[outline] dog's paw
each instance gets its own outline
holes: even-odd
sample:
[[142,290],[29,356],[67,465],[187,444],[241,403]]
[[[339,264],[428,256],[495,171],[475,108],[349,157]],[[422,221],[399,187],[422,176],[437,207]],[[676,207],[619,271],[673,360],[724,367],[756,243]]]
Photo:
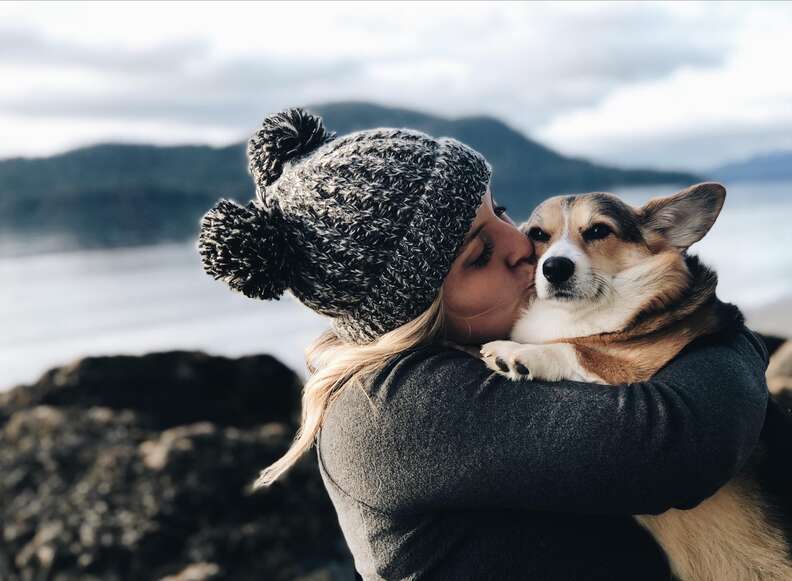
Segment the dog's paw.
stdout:
[[511,341],[493,341],[482,345],[481,352],[481,356],[486,365],[494,371],[511,379],[533,379],[533,375],[530,367],[525,360],[525,358],[520,356],[524,349],[525,345]]

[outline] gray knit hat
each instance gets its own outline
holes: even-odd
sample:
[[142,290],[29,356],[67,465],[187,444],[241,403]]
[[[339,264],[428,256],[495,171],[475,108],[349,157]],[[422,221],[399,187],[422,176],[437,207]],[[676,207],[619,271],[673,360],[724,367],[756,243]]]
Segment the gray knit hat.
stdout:
[[251,298],[276,299],[287,289],[309,308],[332,318],[333,329],[344,341],[365,344],[417,317],[432,303],[461,245],[490,182],[491,167],[481,154],[451,137],[435,139],[422,132],[403,128],[380,128],[354,132],[341,137],[326,131],[320,118],[300,108],[292,108],[267,117],[248,143],[249,170],[256,184],[256,199],[242,206],[223,198],[203,217],[198,245],[204,268],[211,275]]

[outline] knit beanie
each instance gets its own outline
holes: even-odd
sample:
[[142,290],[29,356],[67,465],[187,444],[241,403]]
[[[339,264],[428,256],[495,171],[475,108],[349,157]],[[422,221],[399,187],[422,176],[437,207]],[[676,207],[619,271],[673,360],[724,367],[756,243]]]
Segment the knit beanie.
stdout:
[[252,298],[277,299],[287,290],[309,308],[332,319],[331,324],[338,336],[347,343],[365,344],[414,319],[433,303],[490,184],[491,167],[481,154],[453,138],[433,138],[423,132],[402,128],[381,128],[359,131],[339,137],[325,130],[321,118],[301,108],[291,108],[268,117],[247,144],[249,171],[256,185],[256,198],[243,206],[223,198],[202,217],[198,246],[205,272]]

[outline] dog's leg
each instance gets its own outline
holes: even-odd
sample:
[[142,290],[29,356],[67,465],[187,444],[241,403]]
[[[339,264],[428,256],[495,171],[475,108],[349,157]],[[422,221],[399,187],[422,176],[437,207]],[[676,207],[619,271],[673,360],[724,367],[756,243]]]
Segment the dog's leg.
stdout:
[[602,379],[583,368],[578,359],[575,346],[561,343],[537,345],[525,344],[509,341],[492,341],[483,345],[481,349],[482,358],[490,369],[514,380],[521,379],[540,379],[554,381],[565,379],[603,383]]

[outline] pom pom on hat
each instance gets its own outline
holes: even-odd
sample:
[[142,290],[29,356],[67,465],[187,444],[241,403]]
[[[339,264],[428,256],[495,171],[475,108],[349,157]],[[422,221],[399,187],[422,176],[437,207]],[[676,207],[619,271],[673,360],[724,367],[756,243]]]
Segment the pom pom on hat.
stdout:
[[204,270],[216,279],[221,279],[232,288],[251,298],[278,299],[289,286],[289,260],[283,225],[276,207],[262,208],[252,202],[242,206],[230,200],[222,199],[202,217],[198,246]]
[[311,152],[324,143],[335,138],[335,132],[326,131],[321,118],[307,112],[298,106],[267,117],[263,122],[261,127],[248,142],[247,153],[249,160],[249,170],[257,186],[260,191],[278,179],[282,173],[284,163]]
[[332,319],[336,334],[347,343],[366,344],[416,317],[433,302],[474,218],[491,179],[491,168],[481,154],[452,138],[437,139],[414,129],[387,127],[356,131],[339,138],[324,129],[322,119],[297,107],[267,116],[247,145],[248,167],[255,184],[255,200],[244,205],[222,199],[202,219],[198,247],[206,273],[253,299],[277,299],[287,290],[309,308]]

